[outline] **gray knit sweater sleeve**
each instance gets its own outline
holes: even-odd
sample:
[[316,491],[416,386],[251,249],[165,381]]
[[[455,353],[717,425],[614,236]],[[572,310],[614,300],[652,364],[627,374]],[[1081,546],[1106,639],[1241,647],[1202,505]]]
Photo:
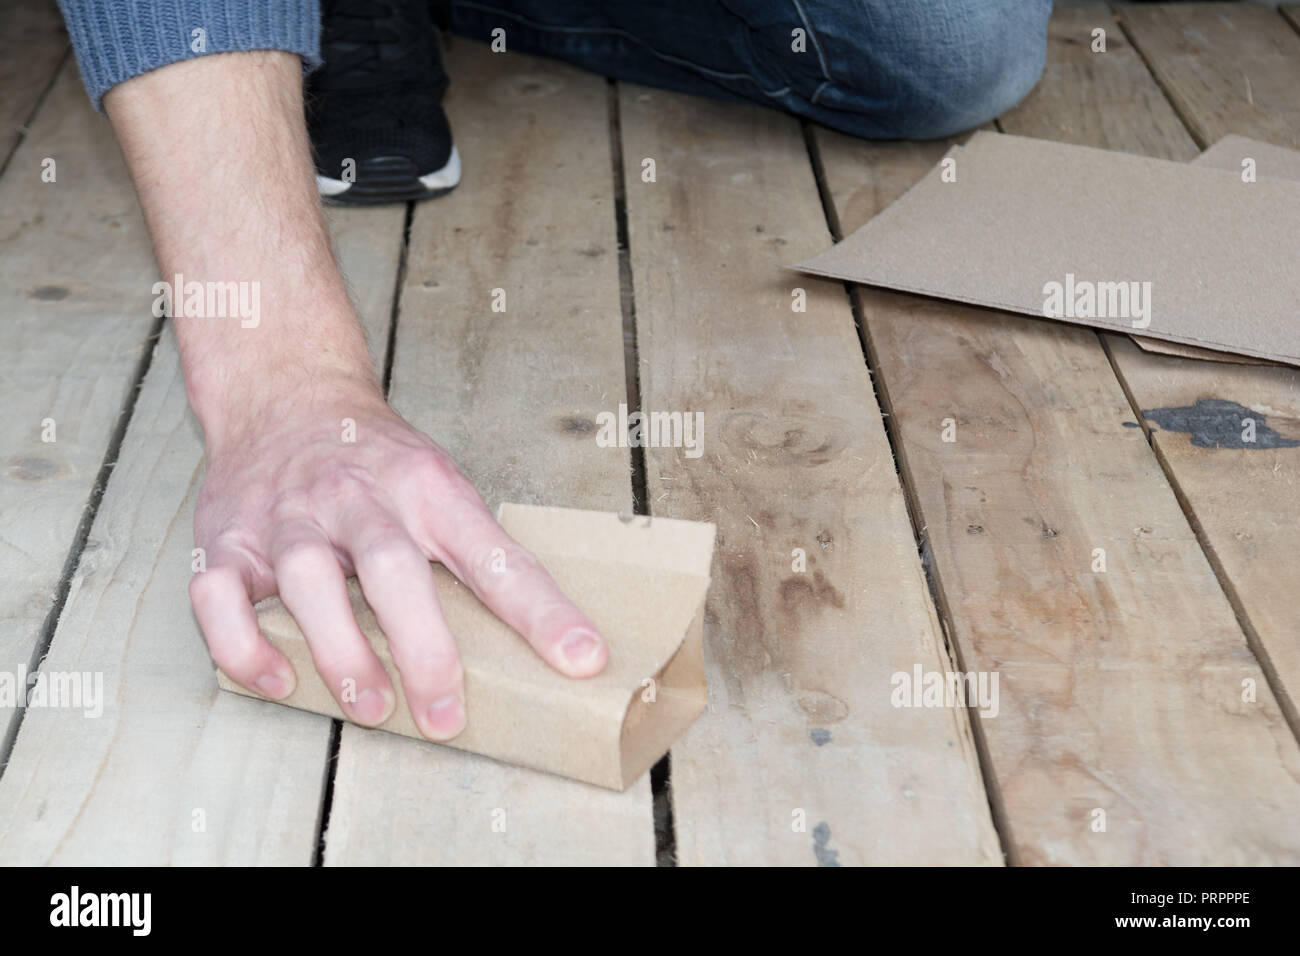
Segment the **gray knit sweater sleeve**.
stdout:
[[166,64],[211,53],[254,50],[281,50],[300,54],[309,69],[319,65],[320,12],[318,0],[59,0],[85,87],[96,109],[101,111],[103,93],[123,81]]

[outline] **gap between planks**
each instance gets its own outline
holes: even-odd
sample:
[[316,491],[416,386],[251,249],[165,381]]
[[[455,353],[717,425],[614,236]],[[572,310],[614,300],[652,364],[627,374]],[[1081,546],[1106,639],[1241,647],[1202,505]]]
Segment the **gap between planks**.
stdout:
[[[448,449],[491,506],[505,500],[627,511],[632,504],[627,454],[600,448],[576,422],[627,396],[609,149],[607,81],[566,65],[519,54],[493,56],[484,45],[453,37],[446,47],[452,82],[446,105],[470,174],[454,193],[415,207],[393,359],[391,401],[401,414]],[[402,863],[655,863],[655,841],[650,782],[643,778],[622,794],[452,750],[344,725],[324,860],[327,867],[387,860]],[[493,313],[488,304],[493,287],[507,291],[507,311]],[[499,833],[488,828],[493,808],[507,811],[508,827]],[[566,140],[548,134],[562,124],[571,133]]]
[[[1125,749],[1132,749],[1132,744],[1117,738],[1113,748],[1099,750],[1097,758],[1090,758],[1086,747],[1075,754],[1065,752],[1064,756],[1075,756],[1077,773],[1064,766],[1056,772],[1057,792],[1072,793],[1076,798],[1089,801],[1105,797],[1108,787],[1111,798],[1118,791],[1128,803],[1125,826],[1139,826],[1138,835],[1151,841],[1149,849],[1140,842],[1127,848],[1121,845],[1104,848],[1106,841],[1099,843],[1069,836],[1069,822],[1061,829],[1061,822],[1053,818],[1053,814],[1060,816],[1062,810],[1075,810],[1070,806],[1063,807],[1060,797],[1053,799],[1038,788],[1038,781],[1050,779],[1047,775],[1053,773],[1048,759],[1056,748],[1048,747],[1045,753],[1026,754],[1030,769],[1024,773],[1007,765],[1006,757],[1014,763],[1017,755],[1015,741],[998,732],[1001,738],[999,762],[1000,768],[1015,785],[1019,817],[1013,835],[1019,847],[1032,852],[1035,859],[1068,861],[1072,856],[1086,855],[1095,858],[1099,854],[1112,854],[1118,851],[1141,855],[1150,853],[1154,859],[1201,854],[1218,855],[1220,860],[1230,857],[1278,854],[1283,859],[1289,851],[1284,844],[1292,835],[1286,827],[1275,828],[1271,840],[1260,840],[1252,827],[1250,812],[1237,812],[1234,823],[1240,830],[1239,837],[1250,845],[1245,847],[1223,842],[1212,830],[1204,833],[1200,839],[1173,840],[1169,815],[1180,811],[1185,815],[1194,810],[1197,804],[1206,804],[1204,797],[1186,798],[1171,793],[1172,799],[1164,800],[1158,791],[1147,793],[1158,780],[1162,770],[1175,773],[1176,766],[1162,768],[1157,764],[1153,770],[1143,772],[1122,754]],[[1000,412],[998,396],[1008,389],[1024,391],[1020,386],[1029,386],[1029,397],[1036,396],[1046,410],[1029,415],[1030,434],[1041,439],[1050,439],[1067,426],[1076,439],[1090,437],[1089,433],[1101,427],[1104,422],[1080,422],[1070,427],[1069,417],[1073,415],[1067,404],[1054,411],[1048,406],[1059,406],[1061,402],[1033,387],[1036,375],[1041,377],[1044,360],[1058,353],[1051,361],[1064,372],[1078,365],[1081,370],[1084,366],[1109,380],[1114,379],[1108,358],[1098,364],[1101,353],[1091,354],[1095,349],[1095,334],[1055,333],[1030,329],[1020,320],[1008,321],[993,314],[985,318],[978,328],[969,322],[958,327],[955,316],[969,314],[961,309],[931,311],[952,311],[954,319],[944,321],[972,341],[967,345],[967,350],[978,348],[981,352],[991,349],[993,356],[1012,363],[1012,368],[1001,369],[1002,387],[990,382],[989,399],[995,401],[991,412],[987,408],[983,414],[998,413],[994,418],[1010,416],[1010,422],[1013,426],[1025,415],[1015,412],[1014,404]],[[843,189],[842,200],[855,210],[852,217],[855,223],[870,215],[873,196],[869,189],[857,191],[850,188],[854,182],[860,181],[862,172],[852,173],[860,166],[844,164],[854,155],[873,164],[873,182],[877,190],[893,191],[893,187],[906,188],[912,180],[906,178],[907,168],[914,168],[917,176],[933,165],[934,158],[912,153],[917,148],[902,144],[891,149],[858,144],[850,154],[847,143],[836,142],[832,134],[827,140],[835,144],[838,185]],[[925,382],[917,377],[926,366],[923,353],[927,344],[937,349],[943,346],[942,336],[935,337],[929,329],[919,327],[918,323],[927,321],[926,317],[892,316],[889,312],[898,310],[900,305],[910,301],[882,294],[872,294],[873,311],[883,313],[872,319],[891,342],[891,356],[896,358],[900,347],[911,357],[911,363],[894,361],[885,371],[885,378],[877,383],[887,396],[890,386],[910,389],[915,401],[925,403],[930,395],[922,386]],[[1150,550],[1158,544],[1159,548],[1152,551],[1152,557],[1161,560],[1177,560],[1186,565],[1184,575],[1174,577],[1183,581],[1185,590],[1195,584],[1209,606],[1214,603],[1211,586],[1223,602],[1223,613],[1214,613],[1214,631],[1220,641],[1219,646],[1200,641],[1187,643],[1170,660],[1177,660],[1179,655],[1194,652],[1198,643],[1205,643],[1204,651],[1228,655],[1207,659],[1206,664],[1230,668],[1238,652],[1232,651],[1232,642],[1228,640],[1228,621],[1232,620],[1233,630],[1241,640],[1241,632],[1234,619],[1211,568],[1203,564],[1204,574],[1197,568],[1193,554],[1203,562],[1204,558],[1192,535],[1188,534],[1190,550],[1181,544],[1153,542],[1145,546]],[[979,548],[974,546],[977,539],[966,539],[959,531],[954,542],[942,523],[936,525],[936,514],[942,516],[946,510],[957,508],[1000,522],[999,532],[1012,533],[1015,529],[1014,522],[1008,524],[998,511],[1007,511],[1014,520],[1014,503],[1001,499],[996,508],[985,507],[962,497],[961,488],[953,488],[954,497],[945,502],[929,495],[926,514],[941,536],[944,553],[937,558],[936,570],[942,584],[949,571],[955,571],[959,584],[964,572],[977,584],[981,580],[976,565],[967,560],[979,557]],[[1182,707],[1194,703],[1195,699],[1179,691],[1156,709],[1141,705],[1140,699],[1130,696],[1127,702],[1114,698],[1114,692],[1123,690],[1126,684],[1137,680],[1140,671],[1134,669],[1132,678],[1118,679],[1125,673],[1113,670],[1121,663],[1139,667],[1146,664],[1141,645],[1133,640],[1135,633],[1123,617],[1108,615],[1116,632],[1111,637],[1122,638],[1126,629],[1129,633],[1131,658],[1125,663],[1123,642],[1113,649],[1104,664],[1110,663],[1111,676],[1099,685],[1100,690],[1109,688],[1111,707],[1118,713],[1129,710],[1129,719],[1145,716],[1160,718],[1174,706]],[[1052,492],[1047,483],[1040,483],[1026,490],[1029,501],[1049,510],[1043,513],[1058,512],[1061,518],[1071,514],[1071,523],[1086,534],[1118,532],[1125,528],[1123,509],[1102,501],[1095,503],[1102,506],[1102,514],[1097,517],[1075,512],[1077,506],[1072,506],[1068,483],[1061,484],[1058,490]],[[1186,517],[1170,492],[1167,505],[1158,500],[1160,496],[1150,478],[1145,477],[1151,469],[1138,469],[1136,456],[1130,453],[1125,457],[1105,450],[1107,446],[1099,446],[1098,451],[1110,464],[1106,466],[1112,472],[1122,467],[1132,473],[1134,478],[1142,477],[1151,495],[1147,508],[1168,524],[1167,512],[1177,515],[1179,523],[1186,527]],[[1288,754],[1287,763],[1293,763],[1294,740],[1290,740],[1289,731],[1277,725],[1273,714],[1256,714],[1254,719],[1237,731],[1237,735],[1254,744],[1261,754],[1271,749],[1266,744],[1270,736]],[[1275,807],[1250,797],[1248,791],[1219,783],[1214,785],[1215,798],[1207,805],[1221,811],[1229,810],[1267,812],[1270,820],[1276,820]],[[1168,615],[1169,622],[1180,619],[1175,607],[1160,596],[1161,586],[1171,583],[1148,567],[1141,576],[1144,583],[1137,595],[1156,602]],[[1039,716],[1028,714],[1028,718],[1039,723],[1049,719],[1073,719],[1076,725],[1073,737],[1079,737],[1078,714],[1071,718],[1068,710],[1058,710],[1055,718],[1051,698],[1038,700]],[[929,445],[923,434],[914,432],[916,427],[926,428],[923,422],[909,425],[908,450],[924,456],[925,447],[916,448],[917,443]],[[1086,653],[1086,649],[1063,642],[1057,637],[1045,644],[1043,649],[1064,652]],[[1093,131],[1099,135],[1118,132],[1122,137],[1124,130],[1115,131],[1107,128],[1112,122],[1107,115],[1095,123]],[[943,594],[968,602],[968,586],[962,585],[954,595],[945,587]],[[1218,758],[1225,763],[1231,762],[1231,751],[1220,744],[1215,747]],[[953,359],[970,365],[972,376],[978,369],[959,350],[953,354]],[[1098,785],[1105,781],[1105,788],[1089,785],[1086,770],[1105,775],[1096,778]],[[1278,767],[1268,767],[1270,781],[1281,785],[1286,777],[1277,775]],[[1060,115],[1048,113],[1042,120],[1055,128],[1060,122]],[[1118,597],[1122,598],[1134,587],[1117,580]],[[1117,388],[1112,388],[1124,409],[1130,411],[1127,397]],[[1161,488],[1169,487],[1163,472],[1152,458]],[[987,649],[992,636],[985,633],[976,645],[976,650]],[[997,345],[999,333],[1013,336],[1015,342],[1007,341],[1004,349]],[[1075,706],[1083,706],[1087,699],[1084,689],[1080,684]],[[1197,711],[1207,722],[1213,715],[1212,710],[1197,706]],[[1016,382],[1016,364],[1028,377],[1027,381]],[[1075,373],[1071,385],[1083,386],[1089,383]],[[992,331],[992,337],[984,333],[983,326],[992,322],[998,327]],[[1069,611],[1069,605],[1056,602],[1058,615]],[[1004,694],[1004,703],[1012,707],[1015,703],[1014,698]],[[1089,339],[1094,343],[1092,350],[1080,350]],[[1020,572],[1032,575],[1032,566],[1026,565]],[[1108,409],[1112,397],[1109,392],[1103,398]],[[1203,671],[1202,677],[1213,677],[1213,669]],[[891,419],[891,425],[900,426],[896,413]],[[1141,726],[1133,726],[1131,734],[1143,732]],[[1233,820],[1232,816],[1220,812],[1219,818]],[[1284,847],[1269,847],[1273,841],[1283,843]],[[1034,672],[1024,670],[1025,679],[1031,678]],[[1267,703],[1267,693],[1261,693],[1261,703]],[[961,640],[971,640],[971,634],[961,635]],[[1066,732],[1066,727],[1057,727],[1058,734]],[[1127,704],[1122,710],[1115,707],[1116,703]],[[1041,613],[1050,615],[1050,608],[1044,608]],[[1133,691],[1143,685],[1133,682]],[[1192,774],[1189,783],[1198,780],[1197,776]],[[1041,846],[1044,839],[1050,840],[1047,847]],[[1024,432],[1026,424],[1020,423],[1019,430]],[[1068,453],[1069,443],[1060,446]],[[1102,759],[1101,763],[1093,766],[1094,759]],[[1042,638],[1045,642],[1051,635],[1043,634]],[[880,198],[878,192],[873,201],[878,203]],[[1032,364],[1024,365],[1026,359],[1032,359]],[[1057,437],[1059,442],[1067,436],[1063,434]],[[1276,736],[1280,732],[1288,742]],[[913,418],[918,409],[911,409]],[[1095,796],[1088,791],[1099,790]],[[1073,816],[1072,812],[1065,815],[1067,819]],[[1192,721],[1191,727],[1201,726]],[[969,629],[970,620],[963,626]],[[913,479],[909,485],[917,487]],[[1089,397],[1095,389],[1089,388]],[[1060,620],[1069,622],[1068,616]]]
[[[47,288],[62,290],[59,298],[48,301],[22,290],[32,273],[22,256],[62,222],[86,215],[68,178],[85,173],[103,192],[100,203],[133,202],[129,187],[121,188],[122,166],[117,154],[91,171],[85,168],[90,156],[111,147],[102,119],[88,128],[88,136],[74,126],[74,116],[89,110],[72,61],[61,53],[52,78],[13,152],[35,177],[38,151],[54,155],[63,163],[63,185],[23,191],[12,167],[0,179],[0,195],[17,227],[4,241],[15,246],[4,258],[16,271],[7,274],[0,296],[10,298],[15,314],[5,334],[14,338],[20,366],[41,366],[48,353],[71,343],[57,340],[77,311],[97,326],[81,338],[81,352],[74,351],[52,393],[50,381],[30,382],[31,391],[14,397],[20,404],[9,409],[14,450],[29,448],[30,435],[47,415],[63,433],[63,442],[30,453],[36,463],[53,471],[26,482],[0,479],[16,490],[5,511],[16,520],[6,531],[24,533],[17,516],[43,515],[49,527],[67,529],[69,544],[58,561],[58,541],[23,548],[24,566],[14,570],[7,600],[21,602],[28,584],[19,575],[36,575],[30,586],[33,596],[48,589],[50,598],[40,623],[30,635],[0,631],[0,647],[14,641],[12,664],[34,672],[48,651],[136,403],[141,384],[152,360],[162,322],[130,308],[125,279],[96,268],[89,273],[46,268]],[[0,774],[6,767],[27,709],[19,708],[15,714],[0,716]],[[102,217],[121,230],[116,237],[125,257],[144,253],[138,214],[123,227],[118,215]],[[91,254],[110,237],[97,223],[71,228],[63,249],[66,261],[69,242],[86,247]],[[87,288],[108,292],[109,308],[75,294]],[[5,615],[15,625],[28,619],[30,603]],[[103,407],[98,391],[107,384],[117,408]],[[133,363],[117,357],[135,348],[141,352]],[[95,475],[87,487],[71,485],[87,473]],[[78,514],[76,525],[69,525],[64,514]],[[69,404],[60,398],[65,389],[73,401]],[[31,525],[33,540],[40,541],[36,525]],[[88,390],[77,404],[77,392]],[[126,339],[126,349],[113,344]]]
[[[164,327],[141,388],[91,532],[97,547],[83,550],[50,646],[47,667],[97,668],[116,691],[101,720],[84,722],[79,713],[50,709],[28,711],[0,786],[0,857],[9,862],[101,862],[110,855],[127,862],[310,862],[320,800],[328,720],[216,692],[210,661],[190,617],[185,593],[192,543],[189,515],[203,451],[185,399],[174,335]],[[84,238],[107,250],[95,263],[87,305],[103,325],[115,314],[134,315],[137,285],[148,282],[154,268],[125,169],[118,163],[71,166],[69,202],[93,204]],[[364,276],[377,260],[393,261],[384,212],[358,211],[334,227],[335,240],[343,233],[341,258]],[[60,85],[61,114],[55,121],[65,156],[79,157],[108,134],[105,122],[94,116],[73,77]],[[377,295],[363,282],[359,307],[370,336]],[[56,141],[42,121],[24,146]],[[33,223],[33,237],[63,226],[47,213],[44,224]],[[190,808],[205,810],[206,829],[191,831]],[[107,232],[120,214],[124,231],[116,243]],[[159,761],[170,762],[172,773],[158,774]]]
[[[648,481],[673,479],[671,497],[651,499],[654,514],[715,520],[720,528],[715,576],[706,611],[712,635],[705,645],[711,709],[673,747],[673,796],[679,863],[824,865],[896,862],[1001,863],[964,707],[902,713],[889,704],[890,674],[920,661],[928,671],[946,668],[942,636],[916,552],[916,545],[842,285],[805,280],[807,311],[793,316],[788,264],[831,239],[798,121],[772,111],[625,85],[620,90],[644,402],[651,408],[702,410],[714,436],[702,459],[687,463],[675,449],[647,449]],[[807,580],[790,571],[790,546],[810,543]],[[640,156],[657,160],[657,185],[635,180]],[[791,827],[792,808],[807,812],[807,832]]]
[[[612,79],[607,81],[607,94],[612,182],[619,270],[621,316],[624,346],[624,366],[629,410],[642,409],[636,323],[635,287],[631,262],[618,83]],[[676,841],[672,804],[671,755],[669,751],[649,770],[657,866],[676,866]],[[629,447],[633,505],[633,514],[650,515],[644,447]]]
[[[381,361],[381,386],[386,399],[390,389],[400,311],[400,293],[405,279],[410,243],[410,235],[415,203],[410,200],[404,204],[402,235],[395,273],[384,352]],[[328,828],[333,801],[336,774],[341,745],[343,720],[332,719],[331,729],[316,839],[316,847],[312,863],[313,867],[324,867]]]
[[[0,178],[8,168],[70,55],[67,38],[60,14],[52,0],[25,2],[0,3],[0,140]],[[12,134],[12,142],[4,142]]]
[[[1180,8],[1131,8],[1086,4],[1058,11],[1053,18],[1053,49],[1066,62],[1082,54],[1054,31],[1081,35],[1088,24],[1103,20],[1117,27],[1120,42],[1089,76],[1092,83],[1118,83],[1122,96],[1111,95],[1110,127],[1099,137],[1099,125],[1083,124],[1070,141],[1174,160],[1189,160],[1224,133],[1238,133],[1273,142],[1285,137],[1300,142],[1300,120],[1289,133],[1226,82],[1228,71],[1216,59],[1236,60],[1242,52],[1234,47],[1217,53],[1220,45],[1208,41],[1199,55],[1203,66],[1196,95],[1178,95],[1171,85],[1180,79],[1177,69],[1158,69],[1175,43],[1166,37],[1176,19],[1199,36],[1226,25],[1234,44],[1249,44],[1253,35],[1277,33],[1269,42],[1300,51],[1300,40],[1266,8],[1190,5]],[[1202,461],[1175,454],[1147,423],[1142,407],[1177,405],[1176,392],[1156,370],[1177,370],[1182,379],[1205,384],[1212,378],[1220,391],[1255,392],[1255,402],[1286,409],[1285,382],[1300,382],[1300,371],[1161,358],[1140,352],[1123,336],[1099,335],[1116,376],[1219,583],[1294,736],[1300,741],[1300,717],[1294,692],[1300,685],[1300,661],[1287,656],[1288,638],[1266,614],[1268,605],[1260,600],[1261,584],[1250,577],[1251,566],[1232,553],[1232,542],[1207,499]],[[1044,133],[1038,113],[1013,110],[1008,116],[1020,133]],[[1132,102],[1148,103],[1154,122],[1133,114]],[[1277,553],[1276,572],[1281,575],[1291,562]],[[1050,77],[1043,82],[1045,94],[1059,95]],[[1281,9],[1295,28],[1295,8]],[[1289,87],[1290,81],[1273,80],[1266,88]],[[1284,656],[1280,667],[1269,645]],[[1207,93],[1215,108],[1204,107]],[[1268,66],[1255,65],[1257,77]],[[1241,497],[1243,507],[1253,499]]]
[[[904,492],[905,507],[932,604],[941,611],[938,620],[949,670],[966,673],[959,645],[953,640],[951,615],[945,606],[943,592],[936,575],[934,560],[916,490],[905,469],[901,452],[902,437],[891,421],[891,407],[887,393],[879,384],[876,373],[877,365],[862,309],[850,283],[844,283],[843,287],[854,321],[863,357],[889,446],[896,478]],[[967,701],[967,710],[981,778],[988,803],[991,820],[1004,860],[1012,861],[1005,806],[992,767],[986,738],[977,715],[977,701]],[[844,234],[827,178],[813,124],[803,120],[801,124],[810,164],[817,182],[818,194],[829,231],[834,242],[841,242]],[[963,142],[969,134],[956,138]]]

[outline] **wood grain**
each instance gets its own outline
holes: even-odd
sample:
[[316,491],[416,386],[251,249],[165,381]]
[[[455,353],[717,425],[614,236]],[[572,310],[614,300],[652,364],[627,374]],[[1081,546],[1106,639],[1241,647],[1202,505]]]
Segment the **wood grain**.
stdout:
[[[1286,806],[1296,800],[1300,754],[1228,603],[1140,429],[1123,427],[1132,412],[1094,332],[868,289],[858,293],[885,407],[900,438],[904,472],[929,534],[944,610],[966,668],[1001,673],[1002,709],[998,718],[980,722],[1013,862],[1029,864],[1161,864],[1294,862],[1300,855],[1300,829]],[[928,160],[912,148],[862,143],[817,131],[831,197],[847,233],[891,195],[878,184],[915,182],[942,153],[942,143]],[[1041,86],[1034,100],[1002,120],[1005,129],[1023,134],[1034,116],[1053,117],[1087,95],[1074,88],[1054,102]],[[1053,50],[1091,51],[1069,37],[1068,17],[1084,25],[1103,21],[1104,12],[1065,7],[1054,29]],[[1114,115],[1074,118],[1068,129],[1116,144],[1124,126]],[[1044,83],[1074,84],[1093,66],[1050,67]],[[1111,77],[1096,95],[1104,104],[1124,101]],[[951,417],[958,440],[944,443],[940,424]],[[1243,680],[1255,683],[1257,703],[1242,702]],[[1105,550],[1106,572],[1093,571],[1096,548]],[[1044,120],[1044,135],[1062,134],[1060,120]],[[1134,96],[1135,114],[1155,100]],[[1170,128],[1169,118],[1155,115],[1156,128]]]
[[[154,323],[150,310],[155,274],[150,243],[131,186],[106,120],[94,115],[71,62],[66,64],[0,184],[0,383],[6,410],[0,418],[0,577],[6,584],[0,596],[0,672],[15,673],[29,666],[57,594],[60,578],[123,406],[132,387]],[[56,158],[57,181],[43,184],[38,177],[42,157]],[[0,741],[7,739],[17,711],[0,706]]]
[[[1168,431],[1148,417],[1153,444],[1219,578],[1295,732],[1300,733],[1300,651],[1293,614],[1300,581],[1300,488],[1295,487],[1299,461],[1295,448],[1277,446],[1264,431],[1261,440],[1234,448],[1208,448],[1194,442],[1191,432]],[[1199,402],[1219,402],[1227,433],[1240,435],[1246,417],[1286,437],[1300,417],[1300,370],[1266,366],[1235,366],[1142,354],[1122,337],[1106,336],[1116,370],[1138,409],[1196,409]],[[1151,139],[1152,128],[1166,129],[1171,108],[1154,105],[1155,114],[1137,104],[1151,103],[1157,85],[1140,58],[1131,50],[1118,49],[1098,59],[1064,40],[1067,34],[1053,38],[1050,56],[1057,63],[1093,58],[1097,85],[1076,77],[1067,94],[1059,77],[1049,74],[1037,90],[1048,111],[1069,107],[1081,114],[1108,114],[1111,133],[1104,142],[1112,147],[1170,159],[1185,159],[1193,141],[1188,131],[1169,131],[1164,138]],[[1240,103],[1216,119],[1226,132],[1266,139],[1273,130],[1273,119],[1257,124],[1257,111]],[[1289,29],[1285,24],[1246,13],[1241,21],[1234,19],[1244,7],[1223,8],[1222,13],[1248,46],[1250,31]],[[1005,130],[1026,135],[1055,135],[1055,131],[1029,115],[1014,113],[1001,118]],[[1174,29],[1170,22],[1158,21],[1143,33],[1159,52],[1174,43],[1156,36],[1160,29]],[[1074,143],[1104,145],[1090,131],[1098,124],[1085,120]],[[1202,63],[1206,79],[1231,72],[1227,64]],[[1205,50],[1204,58],[1235,56],[1238,46]],[[1067,6],[1053,18],[1071,24]],[[1264,176],[1271,166],[1260,157]],[[1233,102],[1225,91],[1222,102]]]
[[1174,4],[1124,5],[1117,8],[1120,21],[1200,146],[1207,147],[1229,132],[1240,132],[1243,124],[1255,129],[1254,137],[1297,149],[1300,143],[1300,36],[1271,7],[1255,4],[1181,3]]
[[[1148,417],[1152,441],[1263,666],[1270,676],[1293,729],[1300,734],[1300,643],[1296,639],[1294,608],[1300,585],[1300,493],[1295,483],[1300,463],[1295,448],[1279,447],[1268,438],[1236,448],[1212,448],[1193,443],[1192,433],[1167,431]],[[1195,409],[1198,402],[1220,402],[1228,433],[1239,434],[1245,417],[1287,436],[1300,416],[1300,370],[1262,366],[1232,366],[1144,354],[1119,337],[1107,336],[1116,368],[1138,409]],[[1067,94],[1055,76],[1046,78],[1038,91],[1049,111],[1069,105],[1081,114],[1107,114],[1112,131],[1105,145],[1169,159],[1185,159],[1193,141],[1187,131],[1170,131],[1164,138],[1151,139],[1152,128],[1167,128],[1158,111],[1155,125],[1148,110],[1131,105],[1148,101],[1158,88],[1140,57],[1121,49],[1095,61],[1097,85],[1075,82]],[[1264,139],[1276,138],[1278,116],[1271,113],[1261,121],[1259,111],[1215,85],[1225,83],[1242,48],[1264,42],[1251,34],[1291,29],[1279,20],[1258,17],[1257,8],[1223,7],[1213,21],[1228,26],[1236,39],[1222,47],[1214,43],[1199,52],[1206,96],[1189,102],[1188,109],[1208,111],[1202,127]],[[1178,40],[1162,34],[1189,30],[1182,20],[1156,19],[1140,28],[1149,61],[1158,75]],[[1002,117],[1005,130],[1029,135],[1055,135],[1052,129],[1021,113]],[[1090,55],[1055,38],[1050,57],[1061,63]],[[1284,84],[1287,79],[1269,76],[1269,61],[1251,64],[1269,83]],[[1084,134],[1070,140],[1087,145],[1103,145],[1082,126]],[[1290,118],[1300,131],[1299,112]]]
[[[317,823],[329,752],[329,719],[217,691],[211,662],[190,612],[187,590],[192,566],[192,513],[202,469],[202,440],[187,404],[174,335],[168,326],[157,346],[114,470],[72,581],[68,600],[41,671],[45,675],[90,673],[103,682],[102,714],[87,717],[84,708],[28,708],[0,786],[0,863],[102,865],[227,864],[310,865],[317,847]],[[403,222],[402,207],[338,211],[331,216],[333,239],[371,341],[385,342]],[[99,249],[99,267],[148,291],[155,269],[130,243]],[[115,289],[87,290],[88,301],[111,307]],[[121,187],[126,171],[117,169],[112,186]]]
[[[452,84],[447,107],[465,164],[465,180],[453,194],[417,208],[400,306],[391,395],[395,408],[448,449],[493,508],[503,500],[624,512],[631,508],[628,450],[596,446],[596,415],[626,399],[606,83],[572,68],[519,55],[497,55],[469,41],[455,41],[447,55]],[[327,864],[653,864],[655,847],[648,775],[621,794],[425,743],[344,727],[324,857]],[[505,290],[505,312],[492,312],[493,289]]]
[[[1058,3],[1048,24],[1049,54],[1041,81],[1019,105],[998,119],[999,124],[1006,132],[1033,128],[1037,137],[1182,160],[1192,160],[1200,151],[1159,86],[1151,82],[1133,84],[1130,72],[1135,68],[1147,75],[1135,50],[1107,5],[1100,2]],[[1093,30],[1105,30],[1105,52],[1093,52]]]
[[[997,864],[1001,861],[964,708],[898,708],[891,703],[894,674],[951,670],[843,286],[793,274],[787,268],[830,240],[798,122],[771,111],[624,86],[620,102],[643,408],[703,414],[703,455],[692,459],[680,448],[647,448],[647,476],[652,513],[717,522],[719,537],[705,633],[710,709],[672,750],[672,788],[678,859],[684,865]],[[656,182],[642,181],[643,159],[656,160]],[[806,312],[792,311],[794,288],[806,291]],[[806,554],[806,570],[796,568],[796,548]]]
[[[57,6],[52,0],[3,0],[0,4],[0,170],[4,167],[42,95],[47,90],[67,52],[68,41]],[[26,164],[15,175],[30,184],[40,184],[41,156],[32,164]]]

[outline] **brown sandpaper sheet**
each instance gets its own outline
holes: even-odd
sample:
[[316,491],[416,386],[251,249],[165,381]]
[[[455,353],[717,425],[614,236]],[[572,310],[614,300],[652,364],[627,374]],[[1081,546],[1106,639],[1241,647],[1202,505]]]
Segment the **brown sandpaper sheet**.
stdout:
[[[980,132],[944,158],[955,160],[955,181],[944,182],[944,162],[857,232],[797,268],[810,273],[1057,320],[1300,366],[1300,322],[1295,321],[1296,302],[1300,302],[1300,271],[1293,262],[1300,243],[1300,183],[1264,177],[1246,184],[1236,172],[1010,135]],[[1149,306],[1149,315],[1045,314],[1050,282],[1070,291],[1133,283]],[[1095,312],[1106,298],[1100,292],[1092,298]],[[1068,291],[1059,298],[1076,302]]]
[[[1266,177],[1300,182],[1300,152],[1234,134],[1224,137],[1193,160],[1193,164],[1242,173],[1243,161],[1249,158],[1255,162],[1255,177]],[[1132,335],[1133,341],[1146,352],[1232,364],[1277,364],[1268,360],[1173,343]]]
[[[447,746],[619,790],[625,789],[656,761],[707,705],[707,689],[702,656],[703,607],[708,585],[716,527],[706,523],[555,508],[505,504],[497,515],[504,529],[538,558],[567,595],[588,615],[610,644],[609,664],[601,674],[586,680],[567,678],[548,667],[519,635],[493,615],[472,592],[439,565],[433,565],[444,614],[460,650],[465,674],[467,725]],[[299,683],[285,705],[341,719],[347,719],[314,669],[304,637],[277,597],[258,603],[258,622],[264,634],[292,663]],[[397,710],[380,729],[423,740],[410,714],[387,643],[354,578],[348,582],[355,618],[390,676],[397,698]],[[218,684],[226,691],[258,697],[218,671]]]
[[1191,164],[1235,172],[1239,177],[1243,169],[1243,161],[1248,158],[1254,160],[1254,171],[1257,179],[1276,179],[1300,182],[1300,151],[1235,134],[1231,134],[1223,137],[1199,155]]
[[1131,334],[1130,339],[1141,349],[1146,352],[1176,357],[1218,362],[1224,364],[1255,365],[1267,365],[1280,364],[1271,360],[1252,357],[1171,342],[1166,342]]

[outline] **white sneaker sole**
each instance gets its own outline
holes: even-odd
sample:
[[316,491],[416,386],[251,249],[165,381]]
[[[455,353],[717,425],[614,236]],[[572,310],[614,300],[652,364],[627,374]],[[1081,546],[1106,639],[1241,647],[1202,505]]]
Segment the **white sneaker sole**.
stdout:
[[[418,178],[418,182],[429,193],[452,189],[458,184],[461,177],[461,164],[457,148],[453,145],[447,162],[441,169]],[[316,180],[319,194],[323,197],[330,198],[341,196],[351,189],[355,183],[317,175]]]

